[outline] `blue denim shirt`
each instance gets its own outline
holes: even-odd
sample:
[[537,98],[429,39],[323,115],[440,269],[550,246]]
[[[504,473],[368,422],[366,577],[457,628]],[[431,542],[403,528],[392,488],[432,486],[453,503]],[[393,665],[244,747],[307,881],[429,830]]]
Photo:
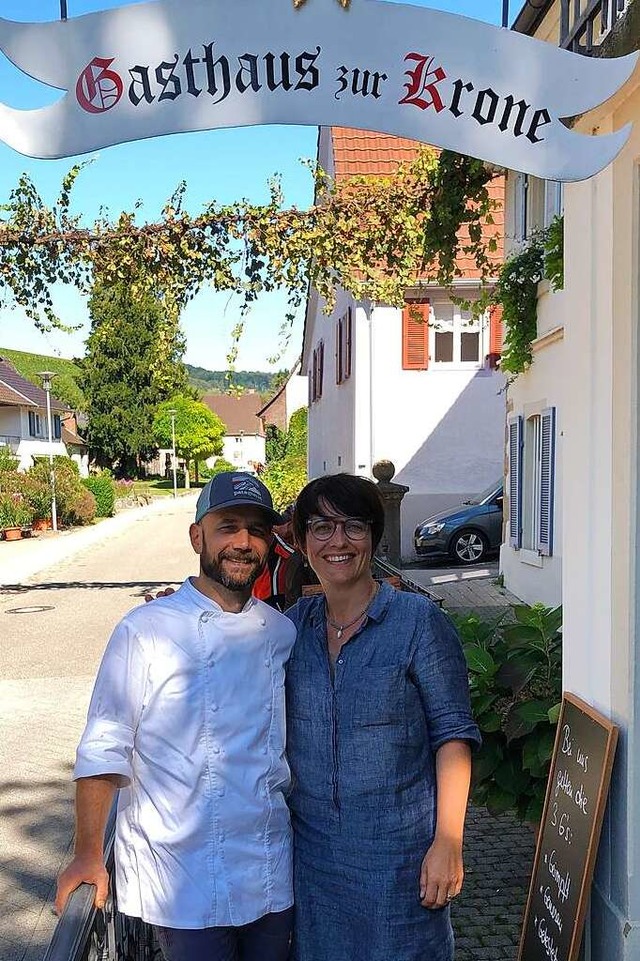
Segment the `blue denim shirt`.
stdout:
[[[380,807],[380,798],[402,795],[411,806],[418,802],[433,831],[435,788],[435,753],[445,742],[459,738],[479,745],[481,736],[470,712],[468,675],[459,639],[448,618],[428,599],[396,590],[384,582],[370,607],[364,626],[344,645],[335,665],[335,680],[331,678],[327,649],[324,596],[301,599],[288,613],[298,628],[297,640],[287,667],[287,751],[294,779],[290,804],[294,812],[306,801],[318,800],[336,809],[346,805]],[[397,802],[387,808],[390,819]]]
[[453,961],[453,938],[448,909],[425,911],[419,900],[419,867],[435,833],[436,801],[435,754],[446,741],[461,739],[476,744],[481,740],[470,711],[467,670],[458,636],[446,616],[428,600],[382,584],[362,628],[344,645],[338,657],[333,682],[328,659],[324,597],[303,598],[288,612],[299,630],[287,670],[287,749],[294,785],[289,800],[294,830],[294,886],[296,909],[294,961]]

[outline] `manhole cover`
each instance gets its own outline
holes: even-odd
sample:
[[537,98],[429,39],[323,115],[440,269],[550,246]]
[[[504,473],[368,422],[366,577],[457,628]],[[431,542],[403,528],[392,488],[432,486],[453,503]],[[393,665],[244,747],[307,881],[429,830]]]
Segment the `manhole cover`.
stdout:
[[10,614],[30,614],[39,613],[55,609],[53,605],[44,605],[38,606],[32,605],[34,606],[25,606],[6,610],[5,613]]

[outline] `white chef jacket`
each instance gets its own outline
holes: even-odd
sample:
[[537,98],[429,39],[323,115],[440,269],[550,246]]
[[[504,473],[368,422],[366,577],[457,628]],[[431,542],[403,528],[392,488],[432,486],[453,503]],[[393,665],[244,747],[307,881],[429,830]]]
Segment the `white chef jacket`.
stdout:
[[134,609],[118,624],[106,648],[90,704],[87,725],[78,748],[74,779],[104,774],[121,774],[128,783],[119,793],[115,856],[119,910],[163,927],[192,928],[248,924],[267,913],[285,910],[292,905],[291,828],[285,797],[291,783],[285,754],[284,667],[296,637],[292,621],[253,597],[240,613],[227,613],[193,586],[188,578],[175,594]]

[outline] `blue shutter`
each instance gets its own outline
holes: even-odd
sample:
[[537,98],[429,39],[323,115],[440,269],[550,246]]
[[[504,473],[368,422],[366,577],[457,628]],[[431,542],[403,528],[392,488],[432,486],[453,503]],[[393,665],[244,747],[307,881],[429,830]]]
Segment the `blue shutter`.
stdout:
[[61,419],[60,415],[55,414],[53,418],[53,423],[54,439],[61,439]]
[[519,550],[522,545],[522,484],[523,446],[523,420],[522,415],[509,420],[509,545]]
[[36,427],[36,416],[33,411],[29,411],[28,414],[29,430],[29,434],[32,438],[37,436]]
[[540,471],[540,492],[539,539],[537,546],[540,555],[551,556],[553,552],[554,498],[555,474],[555,428],[556,410],[552,407],[544,410],[541,415],[541,448]]

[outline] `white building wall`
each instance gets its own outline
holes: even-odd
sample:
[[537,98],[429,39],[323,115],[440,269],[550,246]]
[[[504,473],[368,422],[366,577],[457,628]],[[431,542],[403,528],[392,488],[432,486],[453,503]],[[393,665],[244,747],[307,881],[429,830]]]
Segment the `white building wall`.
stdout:
[[[528,417],[541,413],[548,407],[556,407],[554,536],[553,557],[544,557],[535,552],[510,547],[507,536],[501,550],[501,567],[506,587],[522,600],[531,604],[539,602],[554,608],[562,603],[563,507],[565,402],[564,393],[567,385],[566,366],[566,346],[564,342],[564,322],[567,299],[565,292],[552,292],[547,284],[541,284],[538,305],[538,325],[539,337],[534,346],[534,362],[527,372],[518,376],[508,389],[507,415]],[[505,510],[509,503],[505,497]]]
[[[330,316],[319,311],[315,318],[312,341],[309,353],[309,365],[313,353],[322,339],[324,346],[324,370],[322,398],[310,404],[308,425],[309,447],[308,463],[310,479],[325,474],[340,471],[367,473],[356,469],[354,454],[354,419],[356,379],[354,374],[342,384],[336,385],[336,322],[353,302],[345,293],[339,291],[335,310]],[[358,351],[358,334],[354,333],[356,349]],[[351,370],[357,369],[354,363]]]
[[638,417],[638,301],[640,196],[638,159],[640,155],[640,93],[636,87],[618,99],[618,111],[583,121],[582,132],[606,133],[632,120],[637,121],[630,141],[616,162],[592,180],[566,187],[565,204],[567,230],[565,262],[566,290],[570,305],[565,332],[566,370],[571,396],[564,412],[564,685],[620,724],[621,733],[592,897],[591,956],[594,961],[635,961],[640,955],[640,824],[637,814],[640,804],[639,730],[640,714],[640,659],[638,655],[640,600],[637,586],[640,554],[638,443],[640,428]]
[[244,471],[255,473],[255,463],[264,464],[266,457],[265,440],[263,436],[247,434],[226,435],[223,442],[223,454],[207,459],[207,465],[212,466],[220,455],[232,464],[235,470]]
[[288,428],[291,415],[298,410],[307,407],[308,399],[308,381],[307,377],[298,374],[294,374],[287,383],[285,389],[285,404],[287,423]]
[[505,408],[504,379],[501,374],[487,369],[444,369],[420,371],[402,370],[402,328],[400,311],[379,307],[374,310],[373,385],[372,402],[373,460],[390,459],[396,466],[394,481],[410,488],[402,503],[402,556],[408,559],[413,557],[413,532],[417,524],[427,516],[476,494],[500,478],[503,472]]

